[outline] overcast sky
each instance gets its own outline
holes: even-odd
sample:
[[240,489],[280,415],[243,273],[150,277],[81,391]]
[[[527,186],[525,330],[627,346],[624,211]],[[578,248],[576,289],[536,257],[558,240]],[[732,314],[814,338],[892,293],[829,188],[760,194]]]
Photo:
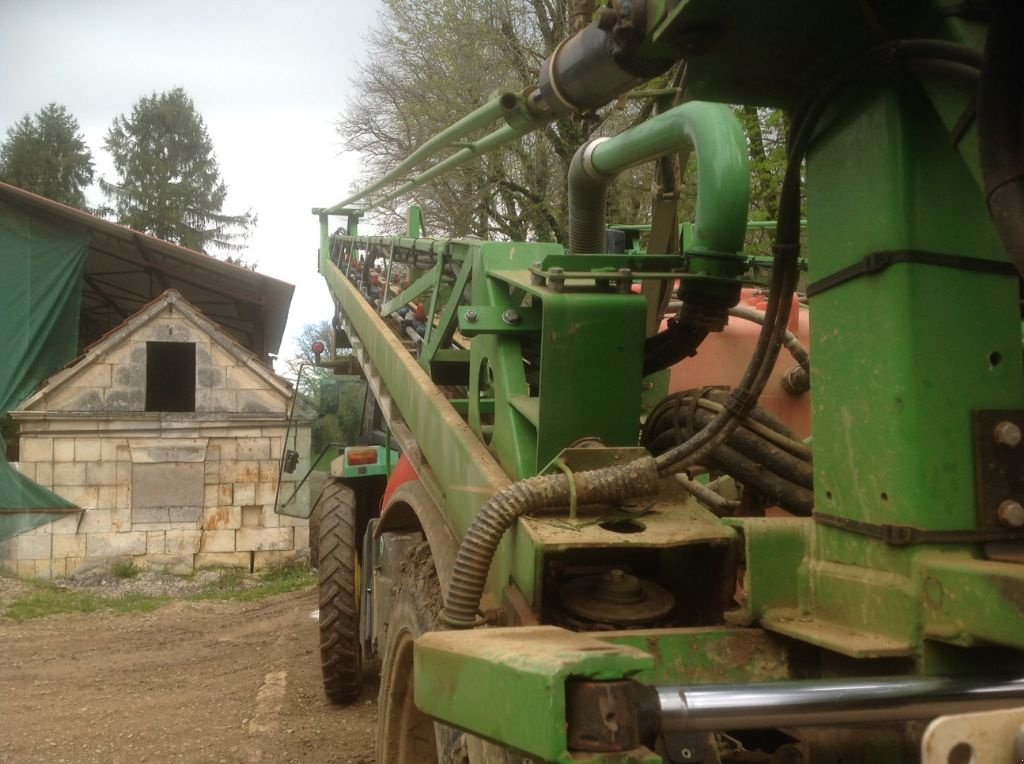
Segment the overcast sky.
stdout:
[[[223,211],[232,215],[252,208],[259,218],[245,254],[259,272],[296,284],[282,356],[291,355],[290,341],[303,324],[331,317],[332,303],[316,268],[318,226],[310,208],[334,204],[345,196],[356,176],[357,158],[345,152],[332,124],[344,106],[355,64],[364,53],[363,38],[375,21],[380,0],[171,0],[0,0],[0,136],[18,119],[52,101],[65,105],[77,118],[94,157],[97,174],[113,179],[111,163],[101,144],[115,116],[128,112],[141,96],[183,86],[206,122],[229,194]],[[103,198],[95,187],[88,197],[93,205]]]

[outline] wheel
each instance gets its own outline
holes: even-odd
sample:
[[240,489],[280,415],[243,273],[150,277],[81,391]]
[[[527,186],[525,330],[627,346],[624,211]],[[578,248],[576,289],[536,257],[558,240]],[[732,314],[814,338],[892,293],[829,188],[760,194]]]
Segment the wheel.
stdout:
[[342,481],[332,478],[327,480],[317,502],[319,521],[318,571],[319,575],[319,629],[322,678],[325,694],[332,703],[350,702],[358,696],[361,685],[361,651],[359,635],[360,607],[360,568],[355,495]]

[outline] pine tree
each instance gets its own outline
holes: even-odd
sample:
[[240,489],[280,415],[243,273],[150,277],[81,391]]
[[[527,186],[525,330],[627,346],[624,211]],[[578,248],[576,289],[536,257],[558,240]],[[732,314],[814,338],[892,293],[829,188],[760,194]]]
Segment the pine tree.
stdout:
[[7,138],[0,147],[0,180],[63,203],[80,208],[85,208],[84,189],[92,182],[94,174],[92,155],[84,140],[77,121],[62,104],[50,103],[38,111],[33,117],[27,114],[7,131]]
[[101,188],[113,204],[112,212],[119,223],[194,250],[205,251],[210,247],[226,250],[239,250],[256,218],[250,211],[239,215],[224,214],[222,210],[228,189],[221,177],[212,142],[192,100],[181,87],[143,97],[135,104],[129,116],[119,115],[106,135],[105,146],[113,159],[118,182],[100,181]]

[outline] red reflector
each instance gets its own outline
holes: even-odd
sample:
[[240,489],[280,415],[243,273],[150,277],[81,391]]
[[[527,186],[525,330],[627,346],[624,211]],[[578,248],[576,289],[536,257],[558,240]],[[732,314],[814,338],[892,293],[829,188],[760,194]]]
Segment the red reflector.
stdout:
[[350,465],[362,465],[377,464],[378,456],[377,450],[373,448],[367,449],[350,449],[346,451],[346,459]]

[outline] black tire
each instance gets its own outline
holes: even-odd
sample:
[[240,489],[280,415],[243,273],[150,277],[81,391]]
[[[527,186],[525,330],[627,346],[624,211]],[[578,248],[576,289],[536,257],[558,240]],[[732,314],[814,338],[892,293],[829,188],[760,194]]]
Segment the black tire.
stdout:
[[332,703],[347,703],[355,699],[360,693],[362,659],[359,635],[360,605],[358,524],[354,492],[340,480],[331,477],[326,482],[316,504],[319,517],[318,571],[319,575],[319,630],[322,678],[325,694]]

